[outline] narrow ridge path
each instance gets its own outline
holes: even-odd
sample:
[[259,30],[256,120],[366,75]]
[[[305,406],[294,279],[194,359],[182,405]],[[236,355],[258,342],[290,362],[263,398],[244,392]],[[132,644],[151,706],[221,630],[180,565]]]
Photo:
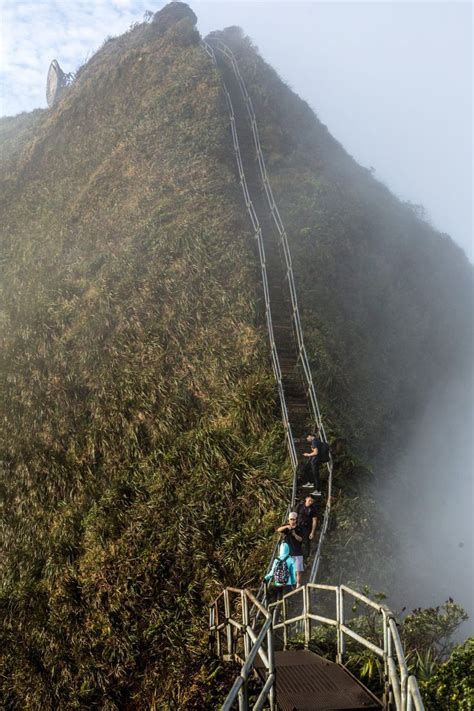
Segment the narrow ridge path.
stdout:
[[[298,353],[298,341],[294,326],[293,309],[280,237],[270,210],[258,162],[251,120],[235,72],[221,52],[214,52],[215,60],[232,105],[233,117],[247,190],[261,230],[265,259],[273,334],[280,368],[283,392],[294,447],[298,462],[295,472],[294,499],[293,506],[304,499],[310,489],[302,487],[307,478],[303,470],[303,452],[308,451],[307,434],[315,430],[315,420]],[[314,558],[319,554],[318,540],[321,535],[323,517],[321,509],[323,502],[322,497],[316,497],[319,513],[316,540],[312,541],[302,577],[303,584],[314,579],[313,566],[319,562]]]
[[[270,214],[258,168],[253,140],[252,129],[245,104],[235,76],[222,55],[216,53],[217,64],[221,72],[224,83],[229,92],[234,110],[235,122],[246,180],[251,199],[261,227],[265,253],[274,337],[282,374],[283,388],[292,432],[299,461],[301,461],[303,452],[309,450],[305,437],[314,426],[310,402],[305,390],[304,382],[298,360],[297,342],[293,327],[292,307],[286,282],[286,272],[279,244],[279,237]],[[305,490],[297,486],[297,499],[303,498]]]

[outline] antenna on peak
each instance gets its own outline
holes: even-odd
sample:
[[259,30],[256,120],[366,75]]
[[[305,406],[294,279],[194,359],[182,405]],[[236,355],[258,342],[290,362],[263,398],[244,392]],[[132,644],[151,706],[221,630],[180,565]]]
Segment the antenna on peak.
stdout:
[[53,58],[48,71],[46,87],[46,99],[49,107],[53,106],[59,98],[65,88],[71,84],[74,79],[74,73],[64,73],[57,60]]

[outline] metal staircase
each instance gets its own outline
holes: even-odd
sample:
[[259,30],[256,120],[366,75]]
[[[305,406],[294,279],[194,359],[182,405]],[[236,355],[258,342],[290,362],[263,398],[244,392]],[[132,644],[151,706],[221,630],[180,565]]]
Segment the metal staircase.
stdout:
[[[257,711],[265,707],[282,711],[345,711],[349,709],[380,709],[400,711],[423,711],[424,707],[415,677],[409,673],[395,618],[390,609],[343,585],[335,586],[310,583],[287,594],[280,600],[265,607],[260,604],[249,590],[226,588],[209,608],[209,626],[212,640],[218,656],[224,659],[242,662],[242,669],[221,709],[228,711],[237,703],[240,711],[251,708]],[[384,690],[382,699],[378,699],[345,668],[347,639],[351,639],[380,659],[383,669]],[[374,610],[377,617],[378,640],[369,639],[352,628],[350,610],[355,603]],[[311,651],[314,629],[319,624],[333,630],[336,653],[334,662]],[[259,676],[261,687],[251,707],[249,701],[249,682],[253,672]],[[255,629],[250,620],[250,604],[261,611],[259,626]],[[289,603],[296,597],[300,597],[299,614],[291,616]],[[276,651],[276,630],[283,630],[283,650]]]
[[[210,630],[219,657],[241,661],[242,668],[222,708],[231,710],[237,702],[240,710],[250,708],[248,681],[254,673],[260,677],[263,687],[252,703],[252,709],[321,709],[394,709],[398,711],[420,711],[424,708],[415,677],[409,676],[403,650],[393,615],[388,609],[344,586],[319,585],[315,583],[330,516],[333,464],[331,459],[327,465],[327,480],[324,486],[324,512],[317,548],[312,557],[306,585],[284,596],[281,600],[265,607],[263,586],[255,596],[250,591],[226,588],[210,608]],[[304,343],[288,240],[268,179],[254,109],[235,57],[231,50],[215,34],[202,44],[219,74],[226,100],[239,180],[256,241],[260,263],[271,359],[278,390],[287,446],[293,474],[293,483],[286,513],[304,496],[299,463],[305,444],[304,435],[317,428],[322,439],[327,440]],[[385,689],[383,700],[378,700],[343,667],[346,637],[350,637],[383,660]],[[344,601],[351,596],[376,610],[381,617],[382,643],[377,645],[353,631],[345,620]],[[314,623],[330,626],[335,630],[337,653],[334,664],[308,650]],[[334,594],[335,614],[330,616],[314,606],[314,595],[324,590]],[[290,637],[303,634],[304,649],[290,652],[288,648]],[[304,677],[307,681],[303,690],[294,684],[301,666],[305,667]],[[283,633],[283,650],[277,650],[277,637]]]
[[[288,240],[268,179],[253,106],[235,58],[231,50],[217,38],[210,38],[202,44],[220,75],[228,109],[239,180],[256,239],[261,269],[267,327],[273,368],[278,388],[288,451],[293,473],[293,484],[286,514],[304,494],[299,464],[302,453],[307,446],[304,436],[312,429],[318,429],[322,439],[327,440],[304,343]],[[329,521],[331,503],[333,460],[327,464],[327,480],[324,486],[324,513],[317,548],[310,560],[310,569],[306,576],[309,581],[315,581],[320,561],[322,548]]]

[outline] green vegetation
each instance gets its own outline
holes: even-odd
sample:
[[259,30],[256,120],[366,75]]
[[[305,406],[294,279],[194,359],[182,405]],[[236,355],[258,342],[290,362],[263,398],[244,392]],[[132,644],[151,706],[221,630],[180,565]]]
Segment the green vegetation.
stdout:
[[[467,618],[465,611],[450,598],[441,606],[434,608],[417,608],[400,620],[399,631],[406,655],[409,673],[416,675],[427,711],[449,710],[460,711],[472,708],[474,687],[473,678],[474,652],[473,639],[462,645],[454,645],[453,638],[460,626]],[[347,636],[344,664],[378,696],[382,697],[384,689],[384,672],[382,659]],[[349,625],[352,630],[383,649],[383,631],[380,614],[356,601],[352,608]],[[320,624],[313,633],[310,646],[314,651],[334,659],[337,651],[334,630]],[[362,591],[366,596],[383,603],[386,596],[381,593],[374,595],[366,586]],[[295,640],[296,645],[301,644],[301,640]]]
[[[207,651],[207,605],[224,584],[255,586],[271,551],[273,529],[289,496],[290,474],[267,344],[258,265],[236,175],[226,110],[218,78],[200,44],[192,14],[176,4],[119,38],[106,41],[53,109],[1,121],[2,153],[0,327],[0,485],[2,505],[2,671],[0,684],[7,709],[212,708],[229,685]],[[371,470],[374,461],[389,457],[391,446],[426,399],[432,382],[461,366],[456,349],[465,343],[466,315],[461,308],[472,275],[462,254],[447,238],[437,235],[348,158],[301,100],[294,96],[238,33],[230,31],[256,102],[268,164],[291,240],[308,342],[323,406],[333,437],[337,476],[334,524],[325,575],[363,580],[375,559],[374,549],[388,551],[372,500],[361,496],[362,486],[380,474]]]
[[448,661],[438,667],[427,681],[421,682],[421,688],[427,711],[436,711],[440,709],[449,709],[453,711],[471,711],[474,705],[474,639],[470,638],[463,644],[456,647]]
[[29,113],[23,113],[13,117],[4,117],[0,118],[0,157],[3,173],[7,173],[14,168],[20,154],[26,143],[32,139],[48,112],[38,109]]
[[8,708],[125,708],[138,703],[161,709],[165,698],[178,707],[189,697],[188,677],[206,661],[206,606],[224,583],[251,584],[266,565],[271,544],[269,533],[281,515],[281,501],[287,498],[289,474],[262,319],[258,275],[233,173],[233,156],[217,80],[189,19],[163,33],[158,22],[138,27],[122,38],[108,41],[23,148],[4,180],[2,253],[5,267],[2,284],[1,439],[4,556],[2,562],[3,650],[8,650],[1,679]]

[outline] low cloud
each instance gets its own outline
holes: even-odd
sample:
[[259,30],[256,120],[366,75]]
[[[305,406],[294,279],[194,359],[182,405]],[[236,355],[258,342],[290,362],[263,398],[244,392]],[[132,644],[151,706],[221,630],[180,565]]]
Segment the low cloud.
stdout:
[[400,544],[399,552],[401,568],[398,572],[399,593],[396,603],[408,607],[438,605],[451,596],[464,607],[471,618],[461,631],[462,636],[474,633],[474,608],[472,592],[474,588],[474,529],[472,515],[474,496],[473,474],[474,448],[472,435],[474,422],[472,405],[473,401],[474,375],[473,371],[435,392],[415,431],[407,433],[407,451],[397,462],[396,475],[387,481],[383,492],[378,486],[376,493],[381,499],[387,514],[387,518]]

